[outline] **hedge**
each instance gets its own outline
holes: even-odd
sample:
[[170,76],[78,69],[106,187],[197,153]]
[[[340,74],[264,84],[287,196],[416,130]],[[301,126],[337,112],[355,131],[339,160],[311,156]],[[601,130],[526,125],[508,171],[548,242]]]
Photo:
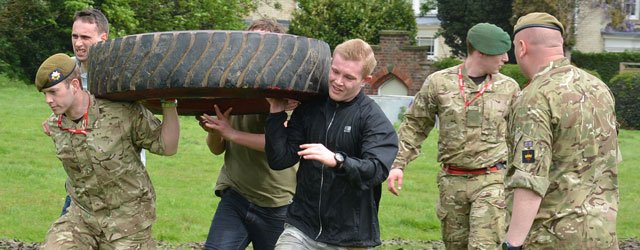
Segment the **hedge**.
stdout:
[[596,77],[601,80],[602,80],[602,78],[600,74],[596,71],[595,70],[583,69],[584,70],[590,74]]
[[640,52],[613,52],[591,53],[583,53],[579,51],[572,51],[571,58],[572,63],[581,68],[586,69],[594,70],[598,72],[605,83],[609,83],[612,78],[619,72],[619,62],[640,62]]
[[[585,54],[587,53],[573,52],[572,59],[583,63],[588,62],[587,58],[590,60],[597,60],[593,58],[605,58],[602,63],[592,65],[610,65],[615,64],[615,71],[607,71],[605,66],[593,67],[597,69],[591,69],[587,66],[581,66],[575,61],[572,62],[579,67],[602,80],[608,77],[611,79],[608,84],[616,99],[616,110],[618,121],[623,129],[640,129],[640,72],[627,72],[618,74],[619,64],[612,61],[635,62],[632,60],[640,61],[640,53],[633,53],[629,52],[623,53],[595,53]],[[528,81],[521,71],[517,64],[504,64],[499,72],[516,80],[522,89]],[[445,58],[438,61],[434,62],[434,67],[438,70],[454,66],[462,62],[458,59],[454,58]],[[613,61],[612,58],[618,58]],[[607,76],[611,73],[611,77]]]
[[[504,64],[499,72],[514,79],[519,85],[521,89],[523,89],[529,80],[525,77],[520,68],[517,64]],[[598,72],[596,71],[585,69],[587,72],[595,76],[600,79],[602,79]]]
[[615,97],[615,107],[618,121],[623,129],[640,129],[640,72],[625,72],[617,75],[611,79],[609,86]]
[[[524,87],[528,80],[521,71],[520,67],[516,64],[504,64],[499,72],[514,79],[519,84],[521,89]],[[433,63],[434,71],[445,69],[462,63],[463,62],[459,59],[451,57],[446,57],[448,58],[443,58]],[[603,79],[598,71],[594,70],[586,69],[582,68],[584,70],[600,79]]]
[[528,81],[527,79],[521,71],[519,66],[516,64],[504,64],[499,72],[514,79],[519,85],[522,90]]
[[[527,80],[520,70],[519,66],[516,64],[505,64],[500,71],[501,73],[506,75],[512,78],[517,81],[521,88],[526,84]],[[462,63],[462,60],[452,57],[447,57],[436,61],[433,63],[434,71],[445,69]]]
[[463,62],[461,60],[454,57],[447,57],[438,60],[433,63],[433,67],[435,68],[434,72],[437,71],[451,67],[452,67],[461,63]]

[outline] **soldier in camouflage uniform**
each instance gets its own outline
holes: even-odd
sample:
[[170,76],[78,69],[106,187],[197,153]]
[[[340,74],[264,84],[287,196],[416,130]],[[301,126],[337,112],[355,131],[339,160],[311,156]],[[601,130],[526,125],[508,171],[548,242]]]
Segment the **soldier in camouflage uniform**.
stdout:
[[148,175],[140,159],[140,151],[143,147],[156,154],[172,155],[177,152],[179,129],[176,102],[163,102],[163,123],[139,103],[118,103],[96,98],[81,88],[80,70],[73,59],[64,54],[56,54],[45,60],[38,70],[35,81],[37,89],[44,93],[47,104],[51,107],[53,114],[48,120],[52,138],[56,147],[57,156],[62,162],[68,176],[67,189],[72,201],[67,213],[61,217],[52,225],[47,234],[42,249],[154,249],[155,245],[151,233],[151,226],[155,220],[155,193]]
[[437,177],[440,196],[437,208],[437,215],[441,221],[442,237],[447,249],[496,249],[504,238],[505,225],[504,178],[504,163],[507,158],[507,147],[505,137],[508,108],[519,87],[513,79],[499,73],[499,68],[509,59],[506,53],[510,48],[511,42],[508,34],[494,24],[480,23],[470,29],[467,36],[468,56],[462,64],[433,73],[428,77],[405,116],[405,120],[399,130],[400,148],[388,178],[388,190],[398,196],[403,178],[403,168],[420,154],[421,145],[435,124],[437,114],[439,118],[439,152],[438,161],[442,163],[442,170]]
[[[99,10],[92,8],[88,8],[75,13],[74,20],[71,30],[71,40],[75,57],[73,57],[76,61],[77,66],[80,70],[83,89],[88,90],[88,77],[87,73],[88,57],[89,48],[93,45],[99,42],[108,40],[109,25],[108,21],[104,14]],[[63,206],[61,215],[65,214],[71,202],[70,196],[66,194],[65,202]],[[43,132],[50,137],[50,133],[48,125],[48,118],[42,122]],[[146,161],[145,151],[141,150],[140,155],[143,166]]]
[[556,18],[546,13],[532,13],[520,18],[514,28],[515,55],[524,75],[531,80],[514,102],[508,124],[509,162],[506,185],[510,193],[508,201],[512,210],[507,239],[503,246],[507,249],[519,249],[523,246],[527,249],[617,249],[616,222],[618,204],[617,165],[619,158],[614,97],[608,88],[601,80],[570,64],[563,54],[563,26]]

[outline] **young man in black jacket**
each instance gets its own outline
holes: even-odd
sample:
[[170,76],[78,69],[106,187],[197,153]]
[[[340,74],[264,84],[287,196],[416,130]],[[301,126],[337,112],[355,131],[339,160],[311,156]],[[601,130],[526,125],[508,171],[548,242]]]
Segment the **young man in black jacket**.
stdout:
[[342,249],[346,247],[373,247],[381,244],[378,217],[378,211],[381,193],[381,183],[385,181],[398,149],[396,133],[392,125],[378,105],[361,91],[365,82],[369,80],[376,63],[372,49],[367,43],[359,39],[353,39],[340,44],[335,48],[329,76],[329,98],[319,101],[303,103],[295,109],[286,128],[283,124],[288,115],[284,112],[287,101],[279,99],[269,99],[271,113],[268,117],[265,131],[266,141],[265,149],[269,164],[272,169],[286,169],[300,161],[297,177],[297,186],[293,201],[288,210],[285,228],[276,245],[276,249]]

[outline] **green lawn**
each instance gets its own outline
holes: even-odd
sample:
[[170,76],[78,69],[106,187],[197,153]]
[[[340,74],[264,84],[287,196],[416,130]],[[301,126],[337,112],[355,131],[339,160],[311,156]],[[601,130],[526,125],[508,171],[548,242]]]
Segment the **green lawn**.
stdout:
[[[65,173],[55,155],[54,146],[50,139],[42,133],[40,123],[51,114],[41,94],[32,86],[25,86],[21,83],[14,83],[0,75],[0,164],[0,238],[13,238],[28,242],[41,242],[51,223],[59,216],[65,193],[64,189]],[[148,168],[156,190],[158,220],[154,227],[155,238],[174,244],[204,241],[218,200],[211,194],[223,157],[212,156],[204,142],[204,133],[193,117],[181,117],[181,137],[178,155],[166,157],[147,154]],[[425,152],[405,170],[405,182],[401,196],[395,197],[386,192],[386,182],[380,213],[382,239],[439,240],[439,223],[435,215],[435,206],[438,193],[435,178],[437,173],[436,152],[436,135],[426,141],[423,148]],[[634,212],[640,200],[640,173],[632,168],[640,163],[637,153],[640,146],[640,131],[620,131],[620,143],[624,160],[619,169],[621,204],[618,220],[618,232],[621,239],[640,236],[640,213]]]

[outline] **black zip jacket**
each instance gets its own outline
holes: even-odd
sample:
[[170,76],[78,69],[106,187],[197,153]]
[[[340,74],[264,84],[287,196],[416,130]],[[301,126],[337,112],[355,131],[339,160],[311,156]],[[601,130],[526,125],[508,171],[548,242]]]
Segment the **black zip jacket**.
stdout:
[[[293,201],[288,210],[286,222],[294,226],[316,241],[347,247],[373,247],[381,244],[378,211],[381,194],[381,184],[386,180],[391,165],[398,151],[397,135],[392,125],[378,105],[361,91],[351,102],[335,102],[330,99],[302,104],[294,110],[286,129],[283,124],[287,117],[286,112],[274,113],[268,115],[265,134],[266,138],[265,150],[270,167],[277,170],[288,168],[300,161],[297,177],[297,186]],[[346,157],[342,168],[338,169],[325,166],[317,161],[301,159],[297,154],[300,145],[306,143],[320,143],[333,152],[342,152]]]

